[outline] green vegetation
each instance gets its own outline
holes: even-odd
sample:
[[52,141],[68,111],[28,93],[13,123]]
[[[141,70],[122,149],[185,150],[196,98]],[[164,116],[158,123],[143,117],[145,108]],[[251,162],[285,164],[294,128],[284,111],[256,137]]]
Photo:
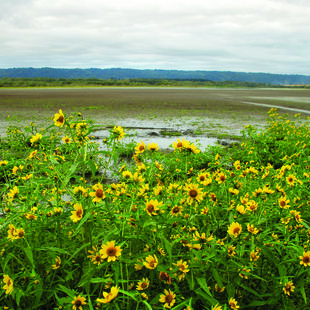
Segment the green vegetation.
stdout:
[[[310,182],[310,126],[299,119],[289,120],[271,108],[265,130],[261,131],[250,125],[243,130],[244,140],[228,148],[219,146],[200,151],[195,144],[177,138],[170,153],[159,152],[160,147],[154,143],[123,144],[122,139],[126,133],[123,128],[114,126],[102,147],[90,136],[96,128],[92,121],[82,119],[81,114],[66,115],[60,110],[46,128],[39,128],[33,123],[24,127],[9,126],[6,136],[0,139],[0,273],[2,284],[0,288],[0,304],[3,309],[173,309],[257,309],[308,309],[310,292],[310,250],[309,246],[310,224],[309,198]],[[112,173],[113,181],[105,183],[108,172]]]
[[173,131],[169,130],[170,131],[166,130],[161,130],[160,133],[161,135],[166,136],[182,136],[182,133],[177,131]]
[[271,87],[271,85],[263,83],[228,81],[220,81],[196,80],[195,79],[189,80],[165,79],[108,79],[86,78],[85,79],[79,78],[75,79],[55,78],[0,78],[0,87],[98,87],[107,86],[130,87],[143,87],[147,86],[158,87]]

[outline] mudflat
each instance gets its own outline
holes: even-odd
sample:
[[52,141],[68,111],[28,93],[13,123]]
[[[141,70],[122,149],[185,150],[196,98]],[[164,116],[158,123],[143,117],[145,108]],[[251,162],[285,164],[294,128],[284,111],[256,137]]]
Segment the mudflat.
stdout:
[[[199,130],[210,134],[213,131],[231,132],[235,133],[245,125],[263,123],[267,115],[267,111],[273,106],[280,106],[284,109],[278,112],[287,113],[292,115],[300,110],[310,111],[310,89],[280,89],[274,88],[262,89],[196,88],[127,87],[85,87],[83,88],[6,88],[0,89],[0,124],[2,128],[7,126],[7,116],[20,122],[34,121],[39,122],[44,122],[61,108],[64,113],[80,112],[87,118],[93,119],[96,123],[104,125],[113,124],[125,125],[128,119],[139,121],[148,121],[152,127],[156,121],[175,122],[194,125]],[[289,108],[294,110],[285,110],[284,108]]]

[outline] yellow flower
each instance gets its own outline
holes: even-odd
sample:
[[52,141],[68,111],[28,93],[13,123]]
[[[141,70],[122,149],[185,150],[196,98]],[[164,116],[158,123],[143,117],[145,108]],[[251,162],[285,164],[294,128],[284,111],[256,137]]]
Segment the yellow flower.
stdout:
[[186,272],[187,274],[190,270],[188,265],[186,261],[180,260],[179,262],[178,260],[176,264],[173,263],[173,265],[177,266],[179,268],[177,274],[176,272],[175,276],[178,276],[179,280],[181,280],[185,278]]
[[9,224],[8,226],[9,228],[7,232],[8,234],[8,239],[9,239],[13,242],[14,239],[15,241],[15,236],[16,230],[15,226],[13,224]]
[[77,222],[81,220],[83,216],[83,209],[81,204],[80,203],[76,203],[75,205],[74,203],[73,209],[74,207],[75,211],[71,211],[72,215],[71,214],[70,218],[73,222]]
[[10,189],[9,193],[6,195],[10,198],[7,200],[12,201],[19,193],[19,188],[15,186],[12,188],[14,189]]
[[293,282],[290,281],[288,282],[284,285],[283,290],[285,294],[290,295],[291,292],[294,292],[295,286],[293,286]]
[[72,301],[73,307],[74,310],[79,309],[77,310],[82,310],[82,306],[87,304],[85,302],[86,298],[85,297],[81,297],[80,294],[78,297],[74,297],[74,300]]
[[186,141],[183,137],[182,141],[179,139],[177,139],[177,142],[173,142],[173,147],[175,151],[177,150],[181,151],[188,148],[190,145],[190,143],[187,139]]
[[168,274],[168,273],[162,271],[161,273],[160,271],[159,278],[161,281],[166,282],[166,284],[169,284],[170,286],[171,282],[171,278]]
[[152,200],[148,201],[147,200],[146,207],[144,210],[148,213],[148,215],[152,216],[153,215],[157,215],[156,211],[158,211],[160,206],[161,208],[163,203],[164,202],[159,202],[155,199],[150,199]]
[[228,231],[229,235],[234,236],[234,238],[238,237],[241,233],[242,232],[242,228],[241,224],[237,223],[238,222],[234,222],[229,226]]
[[15,238],[18,239],[24,238],[25,234],[25,232],[23,228],[19,228],[21,229],[16,229],[15,234]]
[[237,301],[233,298],[230,298],[229,303],[229,304],[232,310],[233,309],[234,310],[239,308],[241,307],[237,305]]
[[227,177],[223,172],[220,172],[216,177],[216,182],[217,180],[218,184],[220,184],[224,183]]
[[245,214],[246,213],[246,209],[245,209],[244,205],[242,205],[238,204],[236,208],[237,211],[241,214]]
[[221,306],[217,304],[213,307],[212,306],[212,310],[222,310],[222,306]]
[[56,264],[52,265],[52,269],[56,270],[57,269],[59,268],[61,264],[61,260],[59,256],[58,255],[55,259],[55,263]]
[[32,136],[31,140],[30,138],[31,145],[33,145],[38,142],[42,139],[42,135],[40,133],[36,133],[36,135]]
[[133,178],[133,176],[131,172],[127,170],[126,170],[122,172],[122,177],[127,180],[129,180]]
[[27,158],[27,159],[31,159],[35,157],[37,153],[37,150],[35,150],[29,154]]
[[202,201],[204,196],[201,188],[196,184],[188,184],[186,185],[185,185],[184,189],[187,193],[188,194],[187,198],[187,202],[190,204],[194,202],[194,201],[198,202]]
[[153,151],[158,151],[159,149],[158,145],[154,142],[153,143],[149,143],[147,147],[148,149],[149,150],[155,152]]
[[104,299],[101,299],[97,298],[97,302],[106,304],[107,303],[111,302],[113,299],[117,297],[119,290],[120,289],[116,286],[112,286],[114,287],[111,287],[110,293],[104,292],[103,291],[103,295]]
[[255,228],[253,224],[251,226],[248,222],[247,226],[247,230],[253,234],[257,234],[259,231],[259,229]]
[[18,170],[18,167],[16,166],[15,165],[12,169],[12,174],[16,175]]
[[148,288],[149,286],[149,282],[148,278],[143,278],[142,281],[139,281],[136,287],[137,290],[144,290]]
[[63,142],[68,144],[71,143],[72,139],[70,137],[66,136],[65,135],[62,139]]
[[164,307],[169,309],[174,305],[176,296],[169,288],[169,291],[165,289],[163,295],[160,295],[160,299],[158,300],[162,303],[164,303]]
[[278,199],[278,201],[280,208],[282,208],[286,209],[290,207],[289,202],[291,201],[288,199],[286,198],[288,197],[282,196]]
[[80,192],[81,192],[81,193],[83,197],[87,197],[88,195],[88,189],[87,189],[80,185],[81,186],[75,187],[74,186],[73,193],[76,194]]
[[251,200],[247,202],[247,211],[248,209],[251,213],[252,212],[256,211],[258,207],[258,203],[253,200]]
[[250,261],[256,261],[258,260],[260,256],[259,255],[260,251],[258,250],[259,251],[252,250],[250,254]]
[[60,109],[58,114],[57,112],[54,116],[54,120],[53,118],[54,124],[54,125],[58,127],[62,127],[64,124],[65,120],[64,115],[61,109]]
[[122,127],[120,126],[116,127],[115,125],[114,128],[112,130],[113,135],[114,139],[119,140],[117,141],[121,141],[122,139],[125,135],[125,133]]
[[310,251],[305,252],[304,250],[303,255],[303,256],[298,257],[301,259],[300,264],[306,266],[304,267],[310,266]]
[[0,161],[0,167],[3,165],[7,165],[8,163],[8,161],[6,160],[2,160],[4,161]]
[[191,143],[189,146],[189,147],[186,148],[186,150],[194,154],[196,154],[200,153],[200,150],[197,148],[198,147],[193,144],[195,143]]
[[29,220],[36,220],[37,218],[37,216],[33,214],[29,213],[24,214],[24,216]]
[[175,206],[171,209],[170,213],[173,217],[174,216],[182,215],[183,207],[179,206]]
[[143,265],[148,269],[155,269],[158,265],[158,260],[155,254],[154,256],[148,255],[150,256],[146,257],[146,262],[143,262]]
[[13,280],[7,275],[3,275],[3,281],[5,285],[3,287],[4,291],[5,289],[5,294],[7,294],[8,295],[12,293],[13,289]]
[[228,251],[228,253],[227,253],[229,257],[231,257],[235,255],[236,254],[235,249],[236,247],[233,246],[229,246]]
[[99,183],[95,184],[92,188],[96,191],[89,193],[90,198],[91,197],[95,197],[91,200],[94,202],[99,202],[97,203],[101,202],[101,200],[105,198],[105,194],[103,190],[103,186]]
[[224,292],[225,288],[224,286],[222,287],[220,287],[216,282],[215,286],[215,290],[220,293]]
[[233,188],[229,188],[229,192],[232,194],[237,195],[239,194],[239,190]]
[[144,152],[146,147],[143,141],[141,140],[140,144],[138,141],[136,148],[135,146],[135,149],[137,154],[143,153]]
[[296,176],[295,176],[291,174],[286,178],[287,185],[288,184],[290,186],[294,186],[296,182],[297,179]]
[[98,264],[98,267],[103,260],[103,257],[98,250],[98,247],[97,246],[93,246],[92,249],[94,250],[90,250],[88,251],[91,255],[86,256],[89,258],[91,258],[92,263],[94,264]]
[[121,246],[115,246],[115,241],[111,241],[101,246],[101,249],[99,253],[102,255],[103,259],[108,258],[107,262],[116,261],[121,255],[121,251],[123,250],[119,247]]

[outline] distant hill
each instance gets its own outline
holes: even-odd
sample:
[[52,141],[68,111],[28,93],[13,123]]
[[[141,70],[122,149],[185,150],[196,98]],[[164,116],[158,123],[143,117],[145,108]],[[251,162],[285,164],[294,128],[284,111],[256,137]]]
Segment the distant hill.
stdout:
[[16,68],[0,69],[0,78],[8,77],[13,78],[34,78],[38,77],[53,78],[75,79],[80,78],[114,79],[135,79],[139,78],[158,79],[203,80],[216,81],[242,81],[256,83],[261,83],[277,85],[301,85],[310,84],[310,75],[304,75],[281,74],[259,73],[238,72],[224,71],[196,71],[174,70],[144,69],[146,70],[117,68],[103,69],[96,68],[82,69],[77,68],[73,69],[49,68],[50,67],[38,68],[33,68]]

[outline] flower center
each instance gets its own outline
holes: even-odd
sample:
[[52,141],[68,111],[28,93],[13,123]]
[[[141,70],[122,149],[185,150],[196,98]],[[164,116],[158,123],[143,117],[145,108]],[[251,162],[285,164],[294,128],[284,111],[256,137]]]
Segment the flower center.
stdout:
[[171,303],[173,300],[173,296],[169,294],[169,295],[166,296],[165,300],[167,303]]
[[75,306],[78,307],[80,307],[82,304],[80,300],[76,300],[75,302]]
[[107,249],[107,252],[108,256],[114,256],[116,253],[116,249],[114,247],[110,247],[112,248]]
[[204,176],[200,176],[199,180],[202,181],[206,180],[205,179],[205,177]]
[[233,234],[238,234],[240,232],[240,228],[239,227],[235,227],[233,230]]
[[183,146],[182,142],[178,142],[180,143],[177,143],[177,147],[180,148]]
[[144,282],[141,284],[141,288],[143,288],[143,289],[147,287],[148,286],[146,282]]
[[154,212],[155,209],[153,205],[152,204],[148,204],[147,209],[150,213]]
[[80,209],[79,208],[76,212],[76,216],[79,218],[83,217],[82,216],[82,210]]
[[193,189],[192,188],[189,192],[189,196],[193,198],[197,197],[198,193],[197,190]]
[[60,115],[57,121],[60,123],[63,123],[64,121],[64,117],[61,115]]
[[180,210],[180,208],[178,207],[174,207],[172,211],[174,213],[178,213]]
[[303,262],[305,263],[309,263],[310,261],[310,257],[308,256],[304,257],[303,258]]
[[103,197],[103,190],[101,189],[97,189],[96,193],[96,197],[101,198]]

